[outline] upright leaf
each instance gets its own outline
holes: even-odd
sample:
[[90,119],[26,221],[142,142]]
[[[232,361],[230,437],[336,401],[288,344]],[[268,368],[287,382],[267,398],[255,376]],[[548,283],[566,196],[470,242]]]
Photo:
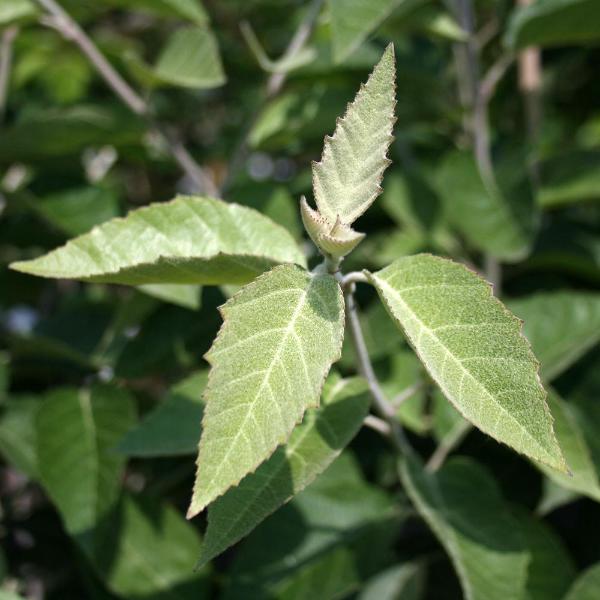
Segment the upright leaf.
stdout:
[[217,87],[224,84],[226,80],[215,36],[207,25],[182,28],[175,31],[168,41],[159,58],[155,68],[155,74],[163,81],[180,86],[200,89]]
[[278,445],[284,443],[307,409],[318,406],[322,386],[331,364],[340,358],[344,323],[343,299],[339,285],[330,274],[310,274],[297,266],[285,265],[274,269],[244,288],[222,307],[224,323],[214,344],[206,356],[211,365],[198,459],[198,468],[193,497],[188,516],[193,516],[256,468],[271,455]]
[[597,600],[600,594],[600,563],[596,563],[581,573],[578,578],[570,589],[564,600]]
[[203,410],[202,394],[206,384],[208,374],[204,371],[199,371],[174,386],[165,400],[152,411],[137,425],[126,434],[118,446],[119,451],[129,456],[145,457],[164,456],[171,456],[185,454],[193,454],[197,449],[200,436],[200,429],[199,424],[202,418]]
[[73,535],[81,536],[90,532],[112,507],[119,494],[121,474],[125,463],[124,458],[114,451],[115,446],[134,421],[134,404],[129,394],[115,387],[97,386],[90,390],[58,389],[50,393],[39,410],[36,419],[38,468],[41,482],[59,511],[67,529]]
[[559,375],[579,359],[583,354],[600,341],[600,294],[574,291],[565,292],[548,292],[510,301],[506,304],[517,316],[524,320],[524,332],[541,364],[541,373],[544,379],[550,381]]
[[304,263],[304,259],[291,235],[287,231],[251,209],[213,199],[194,197],[179,197],[170,203],[156,204],[133,211],[125,218],[108,221],[84,235],[69,241],[66,245],[39,258],[29,261],[13,263],[10,268],[38,276],[130,285],[161,283],[184,284],[204,284],[245,283],[277,263],[286,262]]
[[377,273],[368,275],[391,315],[402,329],[428,371],[447,397],[464,416],[481,430],[518,451],[559,470],[566,471],[566,466],[552,428],[552,418],[545,401],[545,392],[539,380],[538,365],[527,341],[522,335],[520,322],[492,295],[490,285],[462,265],[430,255],[418,255],[400,259]]
[[362,86],[355,99],[348,107],[343,119],[338,119],[333,137],[326,136],[321,162],[313,164],[313,190],[319,213],[333,226],[338,220],[343,224],[349,225],[368,208],[382,191],[380,185],[385,169],[390,162],[386,156],[392,137],[395,102],[395,70],[393,45],[389,45],[380,61],[364,86]]
[[523,597],[527,575],[528,555],[526,545],[515,520],[510,514],[493,479],[476,463],[467,459],[452,459],[439,471],[433,474],[427,473],[415,458],[409,458],[403,462],[401,470],[402,479],[408,493],[420,514],[424,518],[448,553],[454,565],[467,600],[496,600],[519,599]]
[[208,527],[202,548],[200,563],[204,563],[220,553],[246,535],[265,518],[303,489],[331,464],[360,428],[368,411],[369,399],[365,382],[357,378],[344,380],[337,377],[330,377],[325,387],[321,407],[307,412],[302,424],[295,429],[286,445],[280,448],[252,474],[245,477],[238,487],[230,489],[225,495],[215,501],[208,509]]
[[600,17],[600,4],[595,0],[539,0],[529,5],[515,10],[506,34],[506,42],[512,49],[519,49],[529,45],[550,46],[588,43],[600,40],[600,29],[598,25]]

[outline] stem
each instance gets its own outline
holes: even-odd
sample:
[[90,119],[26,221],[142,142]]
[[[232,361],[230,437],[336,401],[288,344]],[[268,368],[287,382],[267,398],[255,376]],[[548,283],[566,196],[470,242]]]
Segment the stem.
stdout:
[[6,28],[1,36],[0,45],[0,122],[3,121],[6,108],[8,90],[12,60],[13,43],[18,33],[18,28],[15,26]]
[[502,265],[496,258],[489,254],[485,254],[484,259],[484,271],[485,277],[492,285],[495,297],[500,297],[502,293]]
[[212,180],[196,162],[181,142],[166,128],[160,125],[153,120],[149,105],[115,69],[99,50],[91,39],[79,25],[55,0],[36,0],[41,7],[47,12],[48,16],[41,19],[43,24],[56,30],[66,39],[75,43],[115,94],[134,114],[144,117],[150,125],[164,140],[172,156],[197,188],[208,195],[218,197],[219,192]]
[[438,446],[427,462],[426,469],[430,471],[436,471],[442,466],[448,456],[462,441],[471,429],[472,425],[465,420],[461,420],[443,437]]
[[396,410],[393,405],[389,403],[381,387],[373,368],[366,345],[360,322],[354,295],[354,284],[349,284],[344,291],[347,320],[352,336],[358,363],[357,367],[360,374],[365,378],[374,401],[374,408],[383,420],[389,425],[391,441],[397,449],[403,452],[409,451],[410,447],[402,429],[396,417]]
[[[291,59],[301,51],[308,40],[316,22],[323,0],[312,0],[304,18],[299,25],[281,58]],[[222,192],[228,190],[235,176],[240,169],[248,151],[248,143],[249,135],[257,121],[260,114],[259,109],[249,120],[232,155],[227,175],[221,187]],[[271,100],[279,94],[288,76],[287,72],[271,74],[266,84],[264,101],[260,105],[261,109],[267,101]]]

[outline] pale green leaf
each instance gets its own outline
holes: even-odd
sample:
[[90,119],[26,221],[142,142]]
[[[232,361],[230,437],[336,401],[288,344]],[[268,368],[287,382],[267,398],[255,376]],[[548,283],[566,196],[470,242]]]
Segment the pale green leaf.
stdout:
[[115,451],[115,446],[134,421],[134,404],[129,394],[115,387],[96,386],[91,389],[57,389],[49,394],[38,411],[36,421],[38,469],[42,484],[58,510],[69,533],[79,536],[86,534],[109,512],[119,495],[121,474],[125,463],[124,458]]
[[330,467],[307,488],[258,527],[242,544],[231,568],[232,585],[226,589],[222,600],[246,600],[252,598],[276,598],[280,600],[301,600],[315,598],[344,598],[358,589],[363,581],[387,566],[390,548],[405,516],[391,497],[381,489],[365,481],[351,455],[343,453]]
[[573,364],[600,340],[600,294],[574,291],[540,293],[520,299],[510,301],[506,304],[517,316],[524,320],[524,333],[530,342],[536,357],[540,360],[542,377],[548,381],[554,379]]
[[389,568],[383,571],[368,581],[358,596],[358,600],[421,600],[425,581],[425,566],[417,563],[404,563]]
[[546,46],[561,46],[573,44],[583,44],[600,41],[600,29],[598,25],[600,18],[600,3],[596,0],[539,0],[530,5],[519,8],[515,11],[507,29],[506,42],[512,49],[519,49],[529,45]]
[[564,600],[597,600],[600,595],[600,563],[596,563],[581,573],[569,591]]
[[585,495],[600,502],[600,489],[599,472],[594,463],[591,451],[588,445],[584,434],[579,423],[577,407],[571,405],[563,400],[556,393],[550,393],[548,397],[548,403],[555,420],[554,425],[556,436],[570,470],[570,474],[563,474],[539,464],[541,469],[553,480],[564,487]]
[[0,600],[25,600],[23,597],[15,593],[8,591],[7,591],[0,589]]
[[274,452],[277,446],[285,442],[307,409],[318,406],[322,386],[331,364],[340,358],[344,326],[344,306],[340,288],[333,276],[326,274],[311,274],[294,265],[282,265],[263,275],[236,294],[221,308],[224,322],[215,342],[206,357],[212,367],[205,396],[207,403],[203,421],[203,434],[199,445],[198,469],[189,516],[193,516],[255,469]]
[[178,29],[167,42],[158,59],[155,69],[155,73],[161,80],[178,86],[202,89],[222,86],[226,81],[216,39],[211,30],[206,26],[192,26]]
[[146,457],[192,454],[197,450],[200,433],[200,427],[203,411],[202,394],[206,385],[207,374],[204,370],[190,376],[173,387],[166,399],[152,411],[134,428],[127,432],[118,447],[119,451],[129,456]]
[[530,249],[538,218],[532,195],[522,188],[500,189],[493,184],[484,182],[480,174],[474,158],[470,152],[452,152],[443,161],[437,177],[438,191],[444,201],[446,213],[450,222],[474,247],[506,261],[517,261],[526,256]]
[[174,284],[148,284],[137,287],[138,290],[150,296],[166,302],[194,310],[198,310],[201,305],[201,287],[196,285]]
[[348,107],[343,119],[338,119],[333,137],[326,136],[321,162],[313,164],[313,188],[315,200],[320,213],[332,226],[338,219],[344,224],[349,225],[368,208],[382,191],[380,185],[384,171],[390,161],[386,156],[392,137],[395,102],[395,70],[393,45],[389,45],[380,61],[373,71],[366,84],[362,86],[355,99]]
[[387,309],[402,329],[428,371],[447,397],[464,416],[481,430],[518,451],[562,471],[566,471],[566,466],[552,429],[552,418],[545,401],[545,392],[540,382],[537,362],[526,339],[522,336],[520,323],[492,294],[488,284],[461,264],[429,255],[418,255],[399,259],[384,269],[368,276],[377,289]]
[[466,600],[497,600],[518,599],[523,597],[527,575],[528,553],[517,523],[509,512],[493,479],[476,463],[468,459],[452,459],[437,473],[427,473],[415,458],[409,458],[402,464],[401,475],[407,492],[418,510],[449,554],[461,583]]
[[530,559],[528,564],[526,586],[521,600],[562,600],[575,576],[575,567],[572,559],[559,537],[548,525],[532,516],[523,509],[517,509],[513,514],[529,552]]
[[22,19],[35,17],[37,15],[38,11],[36,4],[31,0],[3,0],[0,4],[0,25],[7,24]]
[[291,235],[285,230],[254,210],[214,199],[181,196],[169,203],[156,204],[133,211],[124,219],[114,219],[95,228],[89,233],[69,241],[66,245],[39,258],[29,261],[13,263],[10,268],[38,276],[132,285],[161,283],[180,284],[203,284],[246,283],[278,262],[304,263],[304,259]]
[[331,376],[325,386],[320,407],[307,412],[302,424],[295,429],[285,446],[278,449],[256,472],[245,477],[238,487],[230,489],[225,495],[215,501],[208,509],[208,526],[199,562],[203,564],[219,554],[246,535],[265,518],[303,489],[331,464],[360,428],[368,412],[369,398],[365,381],[357,378],[344,380]]
[[333,54],[335,62],[342,62],[360,46],[374,29],[380,25],[397,7],[406,4],[415,4],[409,0],[372,0],[368,2],[361,0],[329,0],[329,10],[331,23]]
[[102,0],[102,3],[110,5],[120,9],[126,9],[144,12],[153,16],[182,18],[199,25],[205,25],[208,21],[208,16],[200,0]]
[[542,493],[535,512],[541,516],[545,516],[560,507],[570,503],[580,498],[579,494],[558,484],[553,480],[545,477],[542,483]]
[[193,572],[193,566],[201,546],[201,540],[196,530],[172,507],[163,503],[159,504],[147,498],[134,499],[125,494],[107,520],[100,524],[95,533],[94,553],[88,555],[96,571],[109,590],[124,599],[171,600],[206,600],[211,597],[206,572]]

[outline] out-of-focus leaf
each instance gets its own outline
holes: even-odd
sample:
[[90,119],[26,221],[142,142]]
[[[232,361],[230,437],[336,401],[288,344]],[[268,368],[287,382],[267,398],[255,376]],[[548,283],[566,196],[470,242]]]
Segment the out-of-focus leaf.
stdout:
[[178,86],[194,88],[213,88],[224,84],[226,79],[223,69],[216,39],[210,29],[206,26],[200,27],[196,26],[182,28],[175,31],[160,54],[155,69],[155,73],[161,80]]
[[396,102],[395,93],[395,61],[393,47],[390,43],[366,84],[362,86],[355,98],[348,106],[343,118],[337,120],[334,135],[325,139],[321,161],[313,164],[313,191],[319,213],[332,227],[338,220],[345,225],[351,225],[374,201],[382,190],[380,186],[384,171],[390,162],[386,155],[392,139],[392,131],[395,120],[394,111]]
[[128,432],[121,441],[118,447],[119,451],[129,456],[146,457],[192,454],[196,452],[200,436],[203,407],[202,395],[207,381],[207,372],[199,371],[174,386],[165,399],[136,426]]
[[597,25],[600,19],[600,4],[595,0],[539,0],[530,5],[516,9],[506,32],[506,42],[512,49],[519,49],[529,45],[546,46],[556,46],[587,43],[594,42],[600,39],[600,31]]
[[0,600],[26,600],[24,597],[17,594],[9,591],[5,591],[0,589]]
[[115,451],[115,446],[134,422],[135,407],[132,398],[127,392],[111,386],[96,386],[90,389],[57,389],[49,393],[37,413],[36,424],[38,467],[41,482],[57,508],[69,533],[78,537],[84,548],[88,545],[90,532],[110,510],[118,497],[120,489],[120,477],[125,463],[124,458]]
[[148,284],[137,287],[137,289],[148,295],[163,301],[194,310],[198,310],[201,306],[201,287],[196,285],[174,284]]
[[447,397],[470,422],[496,439],[529,456],[564,472],[567,468],[552,429],[552,419],[545,401],[545,392],[539,380],[538,365],[527,341],[522,335],[520,323],[491,293],[490,286],[463,265],[431,255],[419,255],[399,259],[381,271],[367,275],[376,288],[387,309],[404,332],[428,371]]
[[518,510],[514,515],[529,552],[530,558],[527,569],[527,577],[524,594],[520,597],[524,600],[562,600],[575,576],[575,566],[573,560],[560,539],[549,526],[533,517],[524,510]]
[[329,10],[331,22],[333,53],[335,62],[339,63],[343,61],[358,48],[363,41],[397,8],[404,5],[411,6],[422,3],[424,0],[372,0],[368,3],[361,0],[329,0]]
[[574,152],[549,159],[540,165],[541,174],[540,178],[541,184],[537,196],[538,204],[544,208],[553,208],[580,202],[600,199],[600,152]]
[[312,598],[342,598],[357,590],[362,582],[386,566],[392,541],[397,534],[402,516],[386,493],[364,481],[350,457],[343,454],[326,471],[290,503],[279,510],[256,529],[240,548],[231,570],[231,582],[224,594],[224,600],[274,597],[286,600]]
[[204,25],[208,22],[208,17],[204,8],[199,0],[100,0],[105,4],[109,4],[121,9],[130,9],[148,13],[153,15],[165,17],[177,17],[186,19],[199,25]]
[[325,386],[320,407],[307,412],[302,424],[295,429],[285,446],[280,449],[254,473],[245,477],[237,487],[233,488],[211,505],[208,512],[208,526],[199,563],[203,564],[245,536],[269,515],[303,489],[331,464],[360,428],[367,414],[370,401],[365,381],[357,378],[344,380],[332,375]]
[[3,0],[0,6],[0,25],[6,24],[23,19],[37,16],[38,10],[35,4],[32,0]]
[[442,391],[435,389],[432,394],[432,423],[433,433],[438,442],[455,431],[465,420],[462,416],[444,396]]
[[453,225],[474,247],[506,261],[517,261],[526,256],[530,249],[537,222],[537,215],[532,195],[519,186],[511,189],[501,189],[491,184],[486,184],[481,177],[477,166],[471,153],[462,152],[453,152],[445,158],[438,173],[437,181],[439,194],[443,198],[448,219]]
[[600,294],[585,292],[570,291],[540,293],[532,296],[507,302],[507,307],[524,321],[524,333],[530,342],[535,355],[540,360],[542,377],[548,381],[554,379],[574,363],[600,340]]
[[331,274],[311,274],[294,265],[282,265],[256,279],[228,301],[221,309],[224,322],[217,338],[206,357],[211,366],[198,458],[198,467],[193,496],[188,516],[192,517],[254,470],[288,439],[294,427],[301,419],[306,409],[318,406],[324,380],[331,366],[340,356],[344,330],[344,306],[340,287]]
[[424,566],[417,563],[407,563],[391,567],[378,574],[368,581],[358,596],[356,600],[420,600],[423,594],[425,571]]
[[529,558],[526,545],[515,521],[506,507],[494,480],[476,463],[467,459],[452,459],[437,473],[427,473],[413,456],[403,462],[401,473],[407,491],[420,514],[424,518],[448,553],[453,563],[467,600],[505,600],[509,598],[523,598],[526,584],[528,562]]
[[0,420],[0,452],[6,460],[32,479],[36,478],[37,470],[35,416],[40,403],[39,398],[32,396],[13,396],[3,405]]
[[92,186],[65,190],[31,202],[31,207],[53,225],[70,236],[75,236],[89,231],[92,227],[119,215],[119,201],[117,196],[109,190],[103,188]]
[[97,572],[105,583],[109,590],[123,598],[145,600],[207,600],[210,596],[206,572],[194,572],[193,566],[201,547],[201,540],[196,530],[175,510],[167,504],[159,504],[148,500],[134,499],[125,495],[96,532],[96,544],[91,559]]
[[71,241],[62,247],[34,260],[14,263],[10,266],[15,270],[44,277],[79,279],[83,281],[137,285],[157,283],[198,284],[245,283],[277,262],[292,262],[304,264],[304,259],[295,242],[288,232],[253,210],[213,199],[181,196],[169,203],[156,204],[133,211],[123,219],[114,219]]
[[543,481],[543,487],[542,494],[536,509],[537,514],[543,516],[564,505],[572,502],[580,497],[579,494],[556,483],[553,479],[545,478]]
[[10,385],[10,357],[8,353],[4,352],[0,352],[0,405],[2,404],[5,398]]
[[564,600],[597,600],[600,593],[600,563],[593,565],[581,573],[566,595]]

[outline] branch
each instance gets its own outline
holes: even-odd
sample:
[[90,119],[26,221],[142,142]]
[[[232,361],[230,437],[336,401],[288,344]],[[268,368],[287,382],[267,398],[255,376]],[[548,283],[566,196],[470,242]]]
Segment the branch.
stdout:
[[4,30],[0,42],[0,122],[3,122],[7,101],[8,90],[12,61],[12,57],[13,43],[18,33],[18,27],[12,26]]
[[471,424],[465,420],[461,420],[443,437],[438,446],[427,462],[426,469],[430,471],[436,471],[442,466],[448,456],[463,440],[472,428]]
[[[301,51],[308,40],[316,22],[323,0],[312,0],[307,12],[290,41],[280,60],[289,60],[293,58]],[[220,191],[225,192],[230,186],[236,173],[239,171],[248,151],[248,141],[249,135],[258,119],[261,111],[257,111],[248,122],[232,155],[227,175]],[[272,73],[267,81],[264,102],[272,99],[279,94],[288,76],[287,72]]]
[[391,441],[397,449],[403,452],[410,451],[410,447],[396,416],[396,410],[393,405],[389,403],[381,387],[373,368],[365,342],[354,297],[354,284],[349,284],[344,291],[347,320],[352,336],[358,363],[357,367],[360,374],[365,378],[374,401],[374,409],[389,426]]
[[172,156],[198,189],[208,195],[218,197],[219,192],[212,180],[196,162],[181,142],[166,128],[154,121],[148,104],[116,70],[98,49],[92,40],[79,25],[55,0],[36,0],[49,15],[41,18],[41,23],[56,30],[66,39],[77,45],[106,83],[125,105],[134,113],[145,118],[153,129],[163,138]]

